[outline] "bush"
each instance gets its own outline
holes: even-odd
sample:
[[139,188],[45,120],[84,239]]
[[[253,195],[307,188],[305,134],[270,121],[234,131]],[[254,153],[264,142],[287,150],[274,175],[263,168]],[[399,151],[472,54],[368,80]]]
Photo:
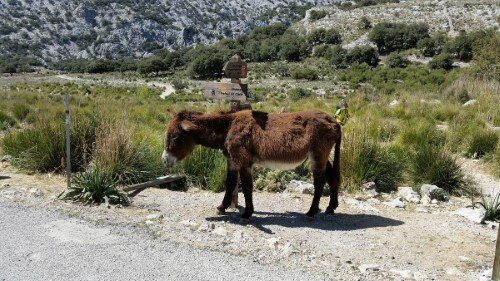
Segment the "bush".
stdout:
[[220,151],[199,146],[197,146],[191,155],[179,163],[180,164],[176,167],[176,171],[184,174],[187,176],[187,180],[192,184],[199,187],[217,192],[225,190],[225,182],[227,171],[227,161],[224,155]]
[[337,67],[338,68],[343,68],[347,67],[347,50],[338,45],[331,47],[325,54],[325,58],[329,59],[331,63]]
[[410,49],[416,47],[419,40],[429,37],[429,29],[428,25],[423,23],[413,24],[395,23],[383,22],[376,25],[369,34],[369,39],[377,45],[378,52],[382,54],[387,54],[393,51]]
[[[64,119],[60,118],[48,119],[38,119],[32,127],[19,131],[11,132],[4,136],[2,143],[2,147],[5,153],[13,157],[12,164],[22,169],[30,171],[46,172],[59,171],[63,170],[64,166],[65,152],[65,134]],[[93,115],[89,116],[81,114],[75,114],[72,116],[71,141],[71,163],[73,171],[81,170],[90,160],[91,152],[95,139],[95,131],[98,125],[98,117]]]
[[134,142],[133,137],[133,130],[125,128],[125,123],[118,121],[113,123],[104,124],[98,129],[93,154],[93,163],[96,167],[112,177],[118,184],[131,184],[146,181],[158,176],[163,172],[163,167],[159,157],[161,149],[157,149],[153,146],[146,144],[144,140],[138,142]]
[[486,154],[492,152],[496,149],[499,139],[499,137],[496,132],[486,130],[482,130],[477,133],[472,135],[472,138],[469,143],[467,148],[466,155],[469,157],[478,158],[482,157]]
[[358,23],[358,29],[363,30],[367,30],[371,28],[372,28],[372,24],[368,18],[364,16],[363,16]]
[[436,185],[451,194],[461,195],[466,187],[467,183],[466,182],[461,168],[454,157],[448,154],[440,147],[430,145],[426,145],[419,148],[416,152],[411,171],[411,174],[415,183],[427,183]]
[[138,72],[143,75],[147,75],[153,73],[156,77],[161,71],[165,71],[169,68],[168,67],[165,62],[161,59],[157,57],[153,57],[148,59],[147,59],[140,62],[137,68]]
[[307,98],[312,96],[312,92],[309,90],[302,88],[298,87],[293,89],[288,93],[288,97],[293,101],[297,101],[301,99]]
[[65,199],[89,204],[96,203],[98,204],[108,202],[112,204],[127,203],[127,196],[116,188],[117,183],[112,176],[101,170],[97,169],[93,169],[74,175],[72,178],[72,187],[64,192],[61,196],[62,199]]
[[400,155],[389,148],[384,148],[373,142],[365,142],[362,146],[358,156],[355,161],[354,168],[354,183],[359,186],[364,182],[368,182],[372,181],[376,183],[377,189],[380,192],[388,192],[396,190],[397,184],[403,179],[404,163],[398,156]]
[[323,18],[327,15],[327,12],[323,10],[311,10],[309,16],[309,18],[311,22],[316,21]]
[[407,67],[410,63],[410,61],[403,55],[395,53],[391,53],[386,59],[386,63],[389,67],[394,68],[403,68]]
[[453,61],[452,57],[448,54],[442,54],[435,56],[429,63],[429,67],[432,69],[440,69],[449,70],[453,68]]
[[421,120],[412,122],[402,125],[403,129],[397,138],[398,142],[405,147],[416,151],[428,145],[441,146],[444,142],[446,138],[444,134],[440,131],[431,123],[424,122]]
[[26,104],[22,103],[17,103],[13,105],[12,112],[14,116],[15,117],[20,121],[22,122],[27,116],[30,112],[30,109]]
[[365,63],[373,67],[377,66],[379,61],[379,57],[377,52],[373,47],[366,45],[364,46],[357,46],[348,52],[346,58],[347,62],[351,64],[355,63],[362,64],[360,63]]
[[303,67],[301,68],[297,68],[291,71],[290,76],[294,79],[298,79],[317,80],[318,78],[318,74],[316,70],[307,67]]
[[476,206],[478,205],[484,208],[486,212],[484,218],[484,220],[493,221],[500,221],[500,194],[499,192],[496,196],[489,201],[487,201],[483,195],[481,202],[474,202],[473,205]]
[[5,130],[9,128],[14,126],[16,123],[16,121],[11,117],[2,111],[0,111],[0,131],[3,130]]

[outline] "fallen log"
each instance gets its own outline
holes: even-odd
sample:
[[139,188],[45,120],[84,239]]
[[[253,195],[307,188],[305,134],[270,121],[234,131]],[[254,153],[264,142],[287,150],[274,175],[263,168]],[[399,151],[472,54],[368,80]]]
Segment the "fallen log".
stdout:
[[169,175],[163,176],[147,182],[130,185],[123,188],[123,191],[127,192],[139,189],[143,189],[148,187],[157,186],[159,185],[168,183],[183,179],[185,177],[176,174],[173,174]]

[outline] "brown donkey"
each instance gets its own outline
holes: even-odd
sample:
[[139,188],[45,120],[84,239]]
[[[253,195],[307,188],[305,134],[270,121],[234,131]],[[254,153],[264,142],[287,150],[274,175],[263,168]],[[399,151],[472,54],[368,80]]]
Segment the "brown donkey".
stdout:
[[[170,112],[171,118],[168,128],[166,141],[162,159],[168,169],[191,153],[197,144],[216,149],[221,149],[226,157],[228,166],[225,195],[221,205],[217,209],[222,213],[230,206],[232,194],[237,184],[237,177],[240,176],[246,205],[242,218],[249,219],[254,211],[252,197],[252,168],[254,164],[276,169],[292,169],[302,163],[309,157],[311,164],[315,189],[312,204],[307,216],[313,218],[319,211],[319,201],[326,181],[330,187],[330,202],[325,213],[333,214],[338,205],[338,192],[340,181],[340,157],[341,127],[334,118],[323,112],[316,110],[292,113],[271,114],[248,110],[234,112],[222,112],[210,114],[203,114],[198,112],[184,111],[177,113]],[[329,162],[329,155],[334,144],[335,150],[333,165]]]

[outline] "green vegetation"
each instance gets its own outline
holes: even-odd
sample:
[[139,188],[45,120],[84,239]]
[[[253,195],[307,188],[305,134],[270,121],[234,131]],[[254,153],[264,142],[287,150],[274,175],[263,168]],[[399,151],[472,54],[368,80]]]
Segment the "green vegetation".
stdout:
[[316,21],[323,18],[327,15],[327,12],[323,10],[312,10],[310,13],[310,14],[309,18],[311,22]]
[[474,202],[473,204],[474,206],[478,206],[478,205],[485,209],[486,213],[485,212],[484,220],[493,221],[500,221],[500,194],[499,192],[496,196],[488,201],[483,195],[481,202]]
[[127,203],[127,195],[116,189],[117,183],[109,174],[96,168],[91,170],[76,174],[72,179],[72,187],[64,192],[60,197],[64,199],[80,202],[87,204],[97,203],[98,204],[107,202],[111,204]]
[[416,47],[419,40],[429,37],[429,27],[425,24],[421,23],[415,24],[408,24],[384,22],[376,25],[369,34],[369,39],[377,45],[378,51],[382,54],[387,54],[393,51],[404,50]]

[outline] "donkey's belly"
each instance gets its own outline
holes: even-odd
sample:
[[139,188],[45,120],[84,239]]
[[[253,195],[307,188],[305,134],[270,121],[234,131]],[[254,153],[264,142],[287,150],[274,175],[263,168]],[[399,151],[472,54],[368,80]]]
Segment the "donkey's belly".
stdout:
[[290,170],[295,168],[302,164],[306,159],[307,157],[299,161],[288,162],[282,161],[265,160],[265,161],[258,160],[254,163],[258,166],[278,170]]

